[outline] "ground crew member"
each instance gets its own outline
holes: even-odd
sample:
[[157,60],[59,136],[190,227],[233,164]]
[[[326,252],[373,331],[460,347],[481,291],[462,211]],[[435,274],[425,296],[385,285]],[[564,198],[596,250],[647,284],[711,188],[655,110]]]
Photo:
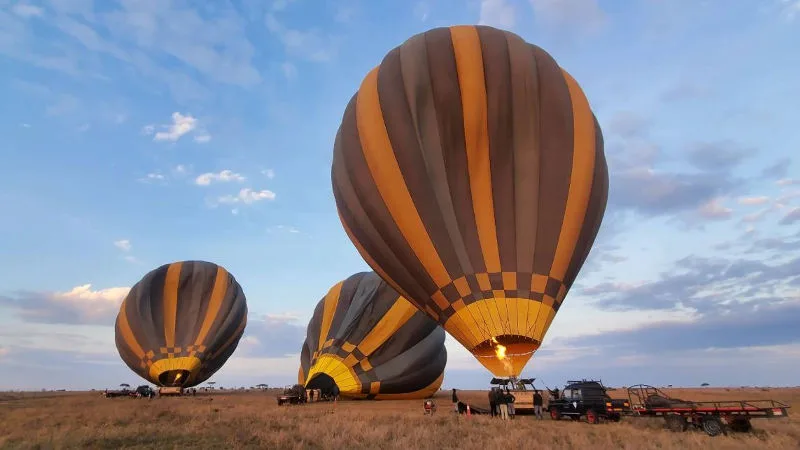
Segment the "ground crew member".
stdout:
[[534,410],[535,414],[538,419],[543,419],[542,415],[543,399],[539,390],[536,390],[533,397]]

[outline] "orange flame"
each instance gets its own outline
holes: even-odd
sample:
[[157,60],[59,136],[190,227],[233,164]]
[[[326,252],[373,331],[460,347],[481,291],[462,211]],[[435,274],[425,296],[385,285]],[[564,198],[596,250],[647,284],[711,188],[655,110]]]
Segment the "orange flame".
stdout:
[[512,375],[513,367],[510,361],[506,357],[506,347],[502,345],[497,341],[495,337],[491,337],[491,341],[494,345],[494,350],[496,355],[499,360],[503,362],[503,364],[509,375]]

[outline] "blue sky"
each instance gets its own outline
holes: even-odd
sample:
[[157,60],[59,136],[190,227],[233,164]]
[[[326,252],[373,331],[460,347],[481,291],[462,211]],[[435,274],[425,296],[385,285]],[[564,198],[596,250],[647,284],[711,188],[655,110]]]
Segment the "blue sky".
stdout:
[[[507,29],[544,48],[581,83],[603,128],[611,174],[609,204],[598,241],[538,353],[523,372],[554,385],[572,377],[597,376],[613,384],[797,384],[800,345],[800,168],[795,160],[800,141],[797,74],[800,70],[800,3],[796,0],[619,0],[414,0],[374,2],[364,0],[188,1],[0,0],[0,130],[3,134],[0,197],[0,389],[83,388],[140,382],[121,362],[113,345],[113,319],[128,288],[152,268],[175,260],[204,259],[226,266],[243,285],[252,316],[238,351],[215,377],[220,384],[291,383],[295,379],[305,327],[316,303],[335,282],[368,268],[350,243],[337,218],[330,182],[332,144],[344,107],[366,73],[391,49],[412,35],[439,26],[477,22]],[[446,386],[484,388],[490,376],[456,341],[450,341]],[[756,374],[740,370],[743,365],[760,368]]]

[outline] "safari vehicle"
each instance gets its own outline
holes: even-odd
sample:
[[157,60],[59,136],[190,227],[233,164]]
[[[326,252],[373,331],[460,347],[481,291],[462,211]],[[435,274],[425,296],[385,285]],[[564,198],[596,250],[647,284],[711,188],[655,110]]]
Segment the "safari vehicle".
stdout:
[[561,394],[549,401],[548,410],[552,420],[559,420],[563,417],[568,417],[574,420],[578,420],[585,416],[588,423],[595,424],[604,421],[619,421],[626,410],[630,410],[630,401],[623,399],[613,399],[608,395],[607,390],[601,381],[591,380],[582,380],[578,381],[568,381]]
[[512,377],[508,378],[493,378],[490,383],[495,386],[500,386],[505,392],[506,388],[515,397],[514,406],[515,414],[523,413],[534,413],[533,397],[536,389],[533,384],[536,378],[521,378]]
[[103,396],[107,398],[122,397],[129,397],[134,392],[127,388],[122,388],[124,389],[116,390],[106,390],[103,392]]
[[156,393],[150,386],[146,385],[139,385],[133,393],[133,396],[140,398],[151,398],[155,397]]
[[278,405],[291,404],[300,404],[305,403],[306,399],[306,391],[304,386],[300,384],[296,384],[292,386],[285,388],[282,394],[278,395],[277,399]]
[[779,418],[787,418],[789,405],[773,400],[747,400],[694,402],[670,397],[662,391],[652,386],[640,384],[628,388],[628,395],[631,408],[625,415],[644,417],[664,417],[666,429],[678,432],[686,431],[690,427],[703,430],[710,436],[726,434],[728,430],[742,432],[749,432],[752,428],[750,420],[754,418],[774,419]]

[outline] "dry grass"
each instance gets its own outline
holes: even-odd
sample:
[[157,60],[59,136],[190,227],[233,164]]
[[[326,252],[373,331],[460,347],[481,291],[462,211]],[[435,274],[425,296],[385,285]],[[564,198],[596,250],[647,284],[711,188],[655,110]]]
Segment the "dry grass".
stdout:
[[[712,438],[699,431],[673,433],[662,429],[661,420],[624,418],[622,422],[597,425],[567,421],[536,420],[532,417],[519,416],[513,421],[504,422],[484,416],[457,417],[450,410],[449,391],[438,394],[439,412],[433,417],[422,416],[421,401],[339,402],[334,412],[330,403],[277,407],[274,392],[214,393],[195,397],[154,399],[102,398],[99,393],[0,394],[0,448],[92,448],[180,448],[227,449],[250,448],[291,449],[468,449],[472,448],[581,449],[587,448],[616,449],[800,449],[800,412],[791,411],[789,419],[753,421],[754,432]],[[693,389],[689,390],[669,390],[669,395],[692,400],[771,398],[793,404],[800,399],[800,389]],[[462,392],[460,397],[485,404],[486,392]],[[611,394],[624,395],[619,389]]]

